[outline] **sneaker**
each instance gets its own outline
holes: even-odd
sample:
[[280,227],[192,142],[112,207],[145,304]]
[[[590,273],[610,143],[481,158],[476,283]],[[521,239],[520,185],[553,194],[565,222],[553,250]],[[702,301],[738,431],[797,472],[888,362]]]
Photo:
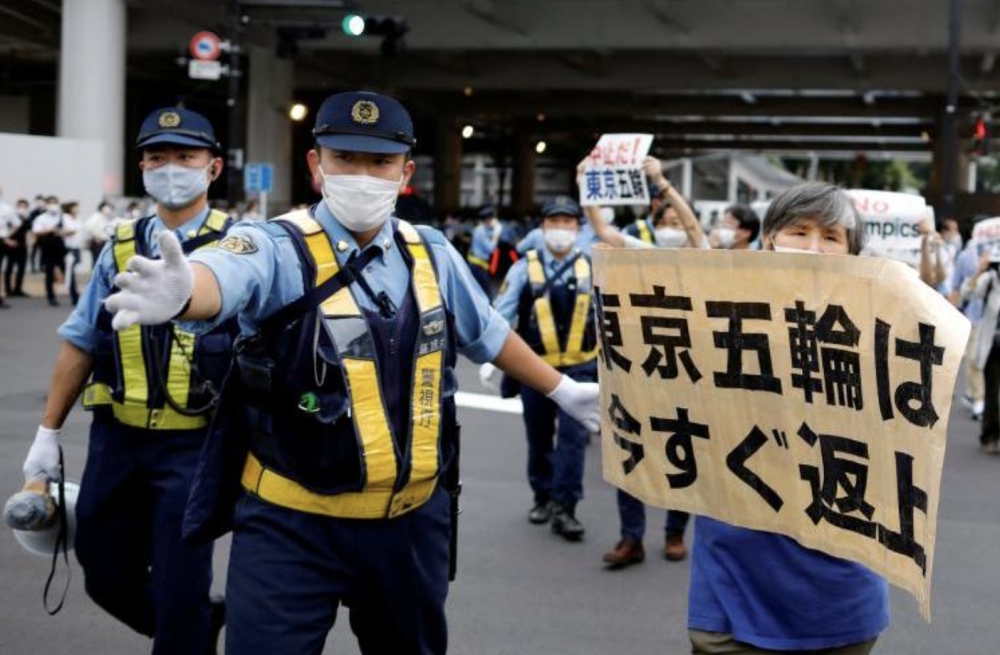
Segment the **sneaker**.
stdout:
[[528,519],[530,523],[537,525],[545,524],[549,522],[552,517],[552,506],[550,501],[536,501],[535,505],[531,509],[528,514]]
[[613,549],[605,553],[602,560],[607,564],[609,569],[615,570],[643,562],[645,556],[642,542],[629,538],[623,538],[617,543]]
[[669,561],[681,561],[685,559],[687,555],[687,550],[683,538],[683,534],[667,534],[663,551],[664,558]]
[[971,408],[973,420],[977,421],[981,420],[985,405],[984,400],[979,400],[972,403],[972,408]]
[[551,524],[552,532],[562,537],[568,541],[579,541],[583,538],[585,531],[584,527],[575,516],[575,507],[571,505],[556,504],[553,511]]

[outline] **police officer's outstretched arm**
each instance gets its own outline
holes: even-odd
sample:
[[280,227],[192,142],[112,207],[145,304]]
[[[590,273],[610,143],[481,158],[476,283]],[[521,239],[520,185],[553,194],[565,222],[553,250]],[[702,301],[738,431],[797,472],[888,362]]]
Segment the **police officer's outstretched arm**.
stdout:
[[201,265],[191,265],[184,256],[180,243],[172,231],[166,230],[157,235],[162,259],[155,260],[136,255],[128,261],[128,270],[115,276],[115,285],[121,290],[105,301],[106,308],[115,315],[112,324],[117,331],[135,324],[152,325],[164,323],[180,317],[190,320],[207,320],[218,314],[221,308],[221,297],[219,285],[211,270]]
[[597,383],[579,382],[559,372],[540,358],[517,333],[511,331],[497,357],[493,360],[493,364],[512,377],[544,394],[561,407],[564,411],[582,424],[592,433],[598,432],[600,427],[599,390]]

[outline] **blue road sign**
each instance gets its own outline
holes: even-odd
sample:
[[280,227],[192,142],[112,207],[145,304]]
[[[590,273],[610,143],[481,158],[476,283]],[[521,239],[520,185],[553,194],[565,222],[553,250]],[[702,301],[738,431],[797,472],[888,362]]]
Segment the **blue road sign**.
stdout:
[[273,164],[256,162],[247,164],[245,169],[244,178],[244,188],[247,193],[271,193],[273,186]]

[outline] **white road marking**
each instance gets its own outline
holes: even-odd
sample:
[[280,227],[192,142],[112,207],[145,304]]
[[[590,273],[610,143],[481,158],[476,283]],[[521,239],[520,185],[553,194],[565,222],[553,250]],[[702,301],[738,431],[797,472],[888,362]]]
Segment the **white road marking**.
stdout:
[[464,392],[456,392],[455,396],[456,404],[460,407],[520,415],[523,413],[523,406],[521,400],[518,398],[505,399],[495,395]]

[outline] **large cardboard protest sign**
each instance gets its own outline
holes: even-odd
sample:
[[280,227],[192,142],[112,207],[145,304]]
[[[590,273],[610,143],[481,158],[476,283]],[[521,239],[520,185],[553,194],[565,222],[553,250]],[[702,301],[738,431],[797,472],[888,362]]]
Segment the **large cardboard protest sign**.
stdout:
[[583,182],[580,186],[580,204],[584,206],[641,205],[649,204],[650,200],[647,179],[642,169],[643,161],[650,149],[653,137],[649,134],[606,134],[601,136],[597,144],[585,161]]
[[788,535],[807,547],[862,563],[914,595],[928,621],[939,490],[952,392],[970,328],[967,320],[901,262],[872,258],[787,253],[625,249],[594,248],[594,276],[601,350],[600,373],[604,478],[649,504],[713,517],[733,524]]
[[865,220],[867,238],[866,251],[871,255],[898,260],[917,267],[920,261],[922,236],[920,232],[920,224],[933,216],[923,197],[918,195],[892,192],[857,189],[847,191],[854,201],[855,206]]

